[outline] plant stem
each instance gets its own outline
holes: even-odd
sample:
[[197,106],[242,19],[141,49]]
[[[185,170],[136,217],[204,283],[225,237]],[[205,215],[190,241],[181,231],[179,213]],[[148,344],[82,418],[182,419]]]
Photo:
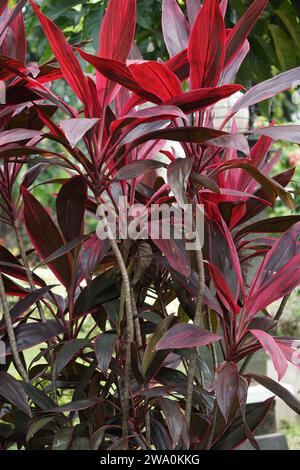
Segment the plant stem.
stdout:
[[216,399],[215,399],[213,411],[212,416],[212,424],[210,429],[208,439],[205,448],[205,450],[210,450],[211,446],[212,446],[216,423],[217,413],[218,408]]
[[[200,326],[202,313],[203,313],[204,298],[205,280],[205,276],[202,251],[203,250],[199,249],[196,252],[196,257],[197,267],[199,278],[199,290],[196,305],[194,319],[194,325]],[[193,393],[195,372],[196,370],[197,348],[194,348],[191,352],[190,356],[188,373],[187,380],[186,404],[185,409],[185,414],[187,422],[188,428],[190,427]]]
[[[142,361],[143,358],[142,352],[143,344],[142,337],[139,319],[138,316],[138,312],[135,299],[134,293],[132,287],[131,289],[132,310],[135,318],[134,321],[135,331],[135,335],[138,348],[139,352],[139,356]],[[146,437],[146,443],[148,448],[152,447],[151,446],[151,434],[150,425],[151,427],[150,418],[150,414],[149,409],[146,413],[145,421]],[[146,385],[145,390],[148,389]]]
[[0,273],[0,297],[4,315],[4,318],[7,330],[8,337],[14,360],[17,371],[25,382],[29,382],[29,378],[21,360],[17,347],[17,344],[13,326],[11,319],[8,305],[6,297],[5,289],[3,281],[2,273]]
[[130,281],[126,266],[116,241],[112,233],[109,224],[105,218],[103,221],[106,227],[107,232],[111,248],[114,254],[120,270],[123,282],[125,293],[126,321],[127,325],[126,340],[126,348],[125,363],[124,384],[123,410],[122,423],[122,434],[123,438],[127,438],[129,429],[128,425],[130,404],[131,380],[131,344],[134,340],[134,320],[132,306]]

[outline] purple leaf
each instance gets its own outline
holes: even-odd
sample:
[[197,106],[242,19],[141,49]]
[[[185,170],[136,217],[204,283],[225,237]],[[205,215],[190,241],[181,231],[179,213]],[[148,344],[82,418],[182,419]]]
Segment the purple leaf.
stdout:
[[72,147],[75,147],[78,141],[80,141],[83,136],[100,121],[96,118],[72,118],[70,119],[60,121],[59,126],[63,131],[67,139]]
[[162,25],[164,40],[169,54],[171,58],[183,50],[187,48],[189,39],[190,29],[183,12],[179,6],[176,0],[163,0],[162,7]]
[[234,362],[227,362],[221,365],[218,369],[216,375],[214,386],[217,402],[226,422],[227,422],[232,405],[237,396],[239,388],[239,376],[237,366]]
[[4,399],[16,406],[16,407],[22,411],[27,415],[31,417],[31,411],[27,399],[26,395],[22,386],[20,382],[10,375],[5,372],[0,371],[0,395],[4,397]]
[[98,362],[99,368],[103,373],[106,373],[109,367],[113,352],[118,338],[116,334],[103,333],[99,335],[95,338],[95,342],[94,346],[96,357]]
[[74,176],[63,185],[56,199],[57,215],[58,222],[66,241],[72,241],[83,234],[84,226],[84,217],[87,200],[87,181],[81,176]]
[[189,178],[193,165],[193,158],[178,158],[173,161],[168,167],[167,172],[167,177],[169,186],[175,197],[180,206],[183,207],[187,203],[186,194],[187,185]]
[[285,373],[288,365],[287,361],[284,355],[272,336],[269,334],[261,330],[252,329],[248,331],[250,331],[253,336],[255,336],[269,355],[271,356],[274,366],[274,367],[277,372],[279,381],[281,380]]
[[156,345],[155,350],[170,349],[193,348],[207,345],[220,340],[221,338],[220,336],[207,330],[201,328],[197,326],[190,324],[177,324],[170,329]]

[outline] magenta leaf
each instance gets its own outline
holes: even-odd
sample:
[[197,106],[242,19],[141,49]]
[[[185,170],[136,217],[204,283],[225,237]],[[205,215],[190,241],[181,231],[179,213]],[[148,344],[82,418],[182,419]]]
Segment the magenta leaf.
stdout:
[[252,329],[248,331],[250,331],[253,336],[255,336],[261,344],[265,350],[271,357],[276,371],[278,375],[278,380],[280,381],[284,375],[286,371],[288,363],[284,355],[273,337],[269,334],[261,330]]

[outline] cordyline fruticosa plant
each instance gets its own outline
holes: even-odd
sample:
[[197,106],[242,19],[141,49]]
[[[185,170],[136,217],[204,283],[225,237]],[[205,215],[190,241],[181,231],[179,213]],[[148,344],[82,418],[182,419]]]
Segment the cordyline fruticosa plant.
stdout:
[[[187,17],[175,0],[162,1],[162,28],[170,60],[144,61],[135,44],[136,0],[110,0],[101,28],[97,57],[86,53],[81,45],[69,46],[60,29],[30,2],[55,55],[47,64],[26,63],[26,45],[22,9],[27,3],[21,0],[11,11],[4,0],[0,12],[0,79],[6,84],[6,104],[0,106],[0,179],[1,223],[9,227],[11,249],[0,245],[0,292],[3,315],[0,325],[0,335],[6,360],[0,371],[1,419],[1,448],[51,449],[234,449],[247,439],[257,448],[254,432],[272,406],[274,399],[246,407],[248,387],[255,380],[283,399],[295,412],[300,413],[300,402],[272,378],[247,373],[247,364],[257,350],[264,349],[271,357],[280,382],[289,362],[296,362],[297,340],[272,335],[292,290],[300,283],[299,216],[294,215],[264,219],[263,212],[280,198],[293,210],[293,199],[286,189],[293,176],[294,168],[270,178],[270,171],[281,155],[271,151],[274,141],[285,140],[300,144],[300,126],[269,126],[241,133],[234,118],[237,112],[290,88],[300,77],[300,68],[283,73],[247,91],[232,82],[249,49],[247,37],[267,5],[267,0],[254,0],[232,30],[224,25],[227,0],[187,0]],[[102,241],[91,228],[99,206],[106,204],[119,219],[118,196],[125,197],[130,208],[140,202],[150,213],[152,205],[202,204],[204,208],[204,243],[202,249],[187,250],[184,241],[176,239],[122,239],[102,220],[109,237]],[[214,125],[215,103],[242,90],[243,96],[233,105],[221,126]],[[34,187],[55,182],[58,188],[51,211],[35,197]],[[78,99],[77,110],[51,90],[52,81],[64,79]],[[43,180],[43,171],[53,165],[61,169],[61,179]],[[166,141],[180,142],[186,158],[180,158]],[[283,298],[276,316],[268,313],[269,304]],[[57,280],[51,285],[43,275],[51,270]],[[96,75],[82,71],[83,61],[96,71]],[[249,148],[248,136],[259,135],[256,143]],[[180,304],[176,313],[171,304],[176,298]]]

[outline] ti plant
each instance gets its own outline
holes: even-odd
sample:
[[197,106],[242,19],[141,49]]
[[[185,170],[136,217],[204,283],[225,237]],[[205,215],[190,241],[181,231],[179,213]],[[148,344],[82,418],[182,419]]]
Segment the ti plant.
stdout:
[[[262,128],[239,131],[235,116],[240,110],[270,98],[292,87],[300,78],[300,68],[293,69],[246,90],[233,81],[249,49],[248,36],[269,1],[254,0],[231,30],[224,23],[227,0],[187,0],[187,15],[175,0],[162,0],[162,29],[170,60],[144,61],[135,43],[136,0],[110,0],[100,31],[98,56],[89,55],[81,46],[70,46],[59,28],[42,13],[36,3],[20,0],[12,10],[4,0],[0,10],[0,78],[6,89],[6,102],[0,106],[0,218],[10,235],[0,247],[0,293],[3,315],[0,325],[1,355],[0,387],[0,448],[7,449],[14,445],[21,449],[234,449],[247,439],[258,448],[254,433],[269,411],[275,398],[247,407],[248,386],[255,380],[285,401],[296,413],[300,413],[300,403],[280,383],[289,362],[299,367],[298,340],[273,335],[292,290],[300,283],[299,216],[291,214],[295,205],[287,188],[295,172],[292,168],[271,178],[270,173],[281,154],[272,152],[274,141],[286,140],[300,145],[300,126],[292,125],[278,126],[273,122]],[[203,209],[202,228],[205,242],[191,251],[171,230],[170,237],[121,237],[104,217],[99,219],[99,208],[106,208],[119,223],[125,216],[118,203],[120,195],[130,209],[142,205],[147,216],[155,207],[191,206],[194,220],[199,203]],[[26,41],[22,9],[33,8],[55,56],[45,64],[26,62]],[[252,356],[263,348],[271,356],[279,381],[246,371]],[[238,92],[242,93],[220,125],[214,120],[216,103]],[[51,84],[63,79],[79,100],[75,110],[66,96],[56,96]],[[266,207],[273,207],[278,197],[292,210],[290,216],[263,218]],[[51,208],[44,207],[35,190],[42,186],[46,192],[50,182],[58,187]],[[54,180],[42,176],[51,167],[60,168],[61,177]],[[283,298],[276,316],[269,314],[268,305]],[[142,227],[144,218],[134,212],[130,220]],[[99,238],[99,225],[109,236]],[[49,283],[49,272],[56,280]]]

